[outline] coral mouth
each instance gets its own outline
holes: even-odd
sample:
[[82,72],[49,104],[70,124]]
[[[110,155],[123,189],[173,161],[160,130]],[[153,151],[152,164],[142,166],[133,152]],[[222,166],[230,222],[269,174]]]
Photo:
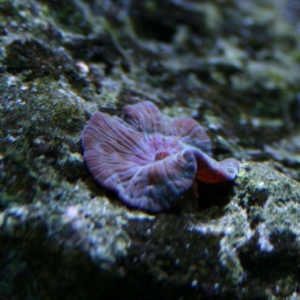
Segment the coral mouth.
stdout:
[[158,161],[163,159],[171,155],[170,154],[169,152],[165,150],[160,150],[162,151],[157,151],[155,157],[155,161]]

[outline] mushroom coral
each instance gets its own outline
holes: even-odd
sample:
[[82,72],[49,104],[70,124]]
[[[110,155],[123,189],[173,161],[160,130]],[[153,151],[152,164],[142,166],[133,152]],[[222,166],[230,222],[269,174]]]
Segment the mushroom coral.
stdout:
[[218,162],[211,157],[211,142],[204,130],[197,122],[192,119],[184,117],[171,118],[162,114],[153,103],[147,101],[136,104],[124,106],[122,119],[97,111],[92,116],[82,133],[82,141],[84,152],[84,159],[89,170],[97,182],[104,187],[114,191],[123,202],[132,207],[153,213],[164,211],[169,209],[179,200],[181,195],[191,187],[195,181],[201,181],[207,183],[215,183],[234,179],[237,175],[240,164],[237,160],[231,158]]

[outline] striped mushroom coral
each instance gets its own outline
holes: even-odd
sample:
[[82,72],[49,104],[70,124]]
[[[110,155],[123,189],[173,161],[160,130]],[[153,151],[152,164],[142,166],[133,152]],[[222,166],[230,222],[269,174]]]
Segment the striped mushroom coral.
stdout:
[[231,158],[218,162],[211,157],[211,142],[204,130],[195,120],[184,117],[171,118],[162,114],[153,103],[147,101],[136,104],[124,106],[122,118],[106,114],[98,111],[94,113],[82,133],[82,141],[84,152],[84,159],[89,170],[97,182],[102,186],[116,192],[120,200],[132,207],[153,213],[164,211],[169,209],[179,200],[181,195],[190,188],[194,182],[200,181],[211,184],[234,179],[238,172],[240,164],[237,160]]

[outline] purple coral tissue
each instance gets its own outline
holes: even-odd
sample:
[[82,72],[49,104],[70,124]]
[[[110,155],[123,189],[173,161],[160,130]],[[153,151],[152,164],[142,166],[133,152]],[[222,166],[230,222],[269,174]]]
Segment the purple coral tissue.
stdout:
[[154,104],[146,101],[133,105],[124,106],[122,119],[99,112],[95,112],[81,134],[84,151],[84,158],[88,168],[98,183],[107,188],[116,192],[121,200],[132,207],[154,213],[167,210],[175,204],[183,193],[190,188],[196,179],[208,183],[215,183],[227,180],[232,180],[236,177],[240,163],[234,159],[229,159],[219,162],[210,157],[211,143],[203,128],[193,119],[182,117],[170,118],[162,114]]

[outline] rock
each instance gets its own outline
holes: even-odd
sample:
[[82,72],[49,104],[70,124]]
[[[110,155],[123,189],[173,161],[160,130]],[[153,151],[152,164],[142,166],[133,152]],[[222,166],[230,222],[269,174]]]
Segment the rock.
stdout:
[[[61,2],[44,0],[1,0],[0,5],[0,292],[0,299],[154,299],[297,299],[299,287],[299,183],[288,177],[299,180],[299,43],[297,2],[292,0],[259,2],[249,1],[212,1],[199,3],[194,1],[100,1],[69,0]],[[94,183],[83,162],[80,138],[82,130],[93,112],[97,110],[119,116],[124,106],[143,100],[153,101],[168,116],[190,116],[204,126],[213,141],[213,155],[218,160],[234,157],[244,162],[234,185],[199,186],[199,210],[183,208],[191,196],[186,194],[178,207],[169,213],[151,215],[128,209],[110,192]],[[278,173],[275,168],[287,174]]]
[[[298,265],[294,262],[299,259],[299,227],[297,222],[300,211],[300,187],[298,183],[262,164],[248,163],[243,165],[233,189],[233,198],[226,206],[210,208],[194,214],[171,213],[152,216],[136,211],[130,211],[125,208],[103,198],[97,197],[85,203],[72,205],[38,203],[7,208],[0,214],[1,236],[1,256],[8,255],[1,271],[1,290],[12,296],[16,291],[12,287],[18,288],[18,295],[24,297],[30,294],[39,296],[39,287],[43,287],[43,293],[55,298],[66,292],[69,297],[95,299],[101,294],[115,299],[130,297],[150,299],[158,295],[166,299],[213,297],[227,298],[233,296],[246,299],[276,297],[290,297],[296,292]],[[10,276],[17,265],[21,267]],[[6,289],[7,285],[12,288],[11,293]],[[77,193],[83,195],[80,186]]]

